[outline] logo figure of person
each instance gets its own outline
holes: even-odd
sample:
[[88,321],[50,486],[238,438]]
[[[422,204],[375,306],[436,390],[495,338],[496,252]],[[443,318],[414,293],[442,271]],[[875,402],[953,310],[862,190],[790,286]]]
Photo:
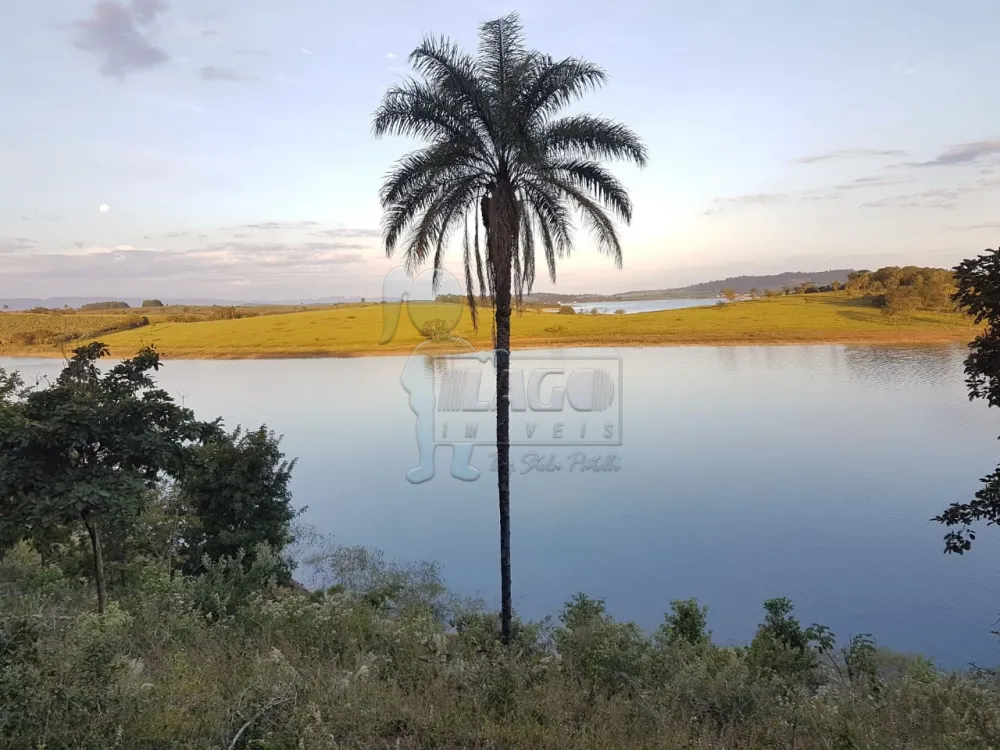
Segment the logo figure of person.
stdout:
[[[434,440],[434,414],[436,405],[434,377],[450,365],[449,359],[458,356],[466,359],[472,353],[482,363],[493,360],[493,352],[479,352],[468,340],[451,335],[461,319],[462,304],[420,305],[414,301],[435,301],[433,290],[445,286],[449,293],[460,295],[460,287],[454,276],[446,271],[438,270],[438,285],[434,285],[434,271],[429,269],[411,278],[404,267],[400,266],[387,273],[383,288],[383,331],[380,344],[385,344],[392,340],[397,330],[402,309],[405,304],[410,321],[426,338],[409,355],[400,378],[401,384],[408,394],[410,407],[416,417],[416,433],[419,464],[406,472],[406,479],[415,485],[425,482],[435,477],[435,453],[439,443]],[[452,442],[451,476],[462,481],[476,481],[481,472],[471,463],[473,447],[472,443]]]

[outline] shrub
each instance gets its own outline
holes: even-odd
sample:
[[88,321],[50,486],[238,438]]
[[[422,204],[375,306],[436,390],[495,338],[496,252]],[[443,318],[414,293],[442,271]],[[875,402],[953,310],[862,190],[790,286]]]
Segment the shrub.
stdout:
[[564,305],[559,307],[558,314],[567,315],[575,315],[576,311],[573,307]]
[[143,300],[140,306],[144,308],[155,307],[163,307],[164,303],[157,299],[153,299],[149,300]]
[[441,319],[432,319],[423,324],[420,330],[423,335],[432,340],[441,340],[450,338],[453,327],[448,322]]
[[95,302],[82,305],[80,309],[84,311],[98,311],[103,310],[126,309],[130,308],[130,306],[127,302],[121,301],[104,301],[100,302]]

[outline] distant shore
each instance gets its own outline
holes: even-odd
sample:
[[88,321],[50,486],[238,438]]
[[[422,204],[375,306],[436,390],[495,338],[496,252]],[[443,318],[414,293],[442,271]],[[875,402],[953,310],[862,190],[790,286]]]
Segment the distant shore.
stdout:
[[[559,314],[528,309],[512,320],[512,348],[519,350],[559,348],[642,348],[647,347],[842,344],[867,345],[936,345],[970,342],[977,332],[967,317],[958,313],[916,312],[906,320],[890,321],[867,301],[817,294],[623,315]],[[386,345],[377,343],[387,334],[383,312],[390,319],[400,309],[368,304],[266,314],[238,319],[173,322],[150,316],[148,326],[81,339],[59,346],[0,346],[0,357],[63,357],[88,339],[106,342],[115,357],[129,357],[142,346],[152,344],[168,359],[239,359],[334,358],[407,355],[426,338],[416,326],[444,335],[450,330],[480,350],[492,348],[490,310],[482,310],[479,329],[474,331],[467,312],[455,306],[426,304],[399,315],[397,327]],[[43,325],[37,321],[6,317],[8,327],[24,320],[24,324]],[[82,325],[86,318],[81,315],[75,324]]]

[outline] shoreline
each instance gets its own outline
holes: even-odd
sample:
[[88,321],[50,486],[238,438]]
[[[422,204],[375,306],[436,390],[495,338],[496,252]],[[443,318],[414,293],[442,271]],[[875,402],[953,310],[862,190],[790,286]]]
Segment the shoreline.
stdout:
[[[891,332],[874,332],[864,335],[804,335],[800,337],[756,335],[710,337],[668,338],[609,340],[596,341],[592,338],[547,340],[533,339],[513,342],[512,351],[525,351],[545,349],[652,349],[682,347],[818,346],[825,345],[936,347],[970,343],[976,332],[929,332],[923,335],[910,331],[897,333]],[[416,344],[403,346],[375,347],[352,350],[318,349],[313,350],[203,351],[172,351],[169,347],[157,348],[164,360],[201,360],[348,359],[369,357],[406,356],[415,348]],[[33,350],[22,348],[6,351],[0,349],[0,358],[23,359],[67,359],[72,351],[71,347],[58,350]],[[111,347],[111,358],[130,357],[135,352],[120,352]]]

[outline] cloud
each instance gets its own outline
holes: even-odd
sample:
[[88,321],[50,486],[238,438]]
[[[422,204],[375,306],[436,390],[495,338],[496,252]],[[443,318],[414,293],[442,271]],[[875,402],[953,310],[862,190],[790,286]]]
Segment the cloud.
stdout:
[[961,230],[994,230],[992,229],[1000,230],[1000,222],[987,222],[971,225],[951,227],[954,229]]
[[270,221],[265,222],[227,227],[223,227],[221,231],[239,231],[241,230],[272,231],[306,229],[320,226],[320,223],[315,221],[306,221],[278,222]]
[[821,154],[802,157],[795,159],[795,163],[802,164],[808,164],[837,159],[881,158],[886,157],[897,157],[906,155],[905,151],[890,149],[885,150],[865,148],[841,150]]
[[158,15],[166,9],[166,2],[162,0],[133,0],[128,4],[111,0],[102,0],[93,5],[89,17],[72,23],[77,31],[75,47],[93,53],[101,59],[100,73],[105,76],[120,78],[137,71],[152,69],[167,63],[171,58],[162,48],[155,45],[150,38],[153,25]]
[[377,229],[358,229],[336,228],[328,230],[322,230],[310,233],[310,236],[316,236],[334,238],[358,237],[373,238],[378,238],[382,235]]
[[6,254],[32,249],[38,244],[36,240],[23,237],[13,237],[9,238],[0,238],[0,254]]
[[392,59],[396,57],[396,56],[394,53],[390,52],[386,54],[386,56],[387,58]]
[[347,239],[341,241],[286,243],[264,242],[229,242],[215,243],[189,250],[135,249],[126,244],[112,248],[78,248],[74,251],[23,253],[6,258],[4,278],[10,283],[21,277],[52,279],[139,280],[194,279],[228,283],[235,279],[267,279],[273,277],[295,277],[314,278],[318,275],[331,275],[338,269],[379,257],[369,243]]
[[715,207],[706,211],[704,215],[712,215],[720,212],[727,207],[746,205],[771,205],[785,202],[791,196],[788,194],[766,194],[762,193],[726,198],[717,198],[714,202]]
[[869,176],[859,178],[828,188],[807,190],[797,194],[800,198],[811,201],[836,200],[844,197],[854,191],[868,189],[878,189],[912,182],[912,180],[895,177]]
[[205,66],[200,69],[200,76],[202,80],[212,82],[247,82],[257,80],[256,77],[244,75],[235,70],[230,68],[211,66]]
[[1000,140],[985,140],[954,145],[949,147],[937,156],[927,162],[910,163],[899,166],[929,167],[973,164],[985,156],[1000,155]]
[[951,188],[936,188],[914,193],[892,196],[862,204],[860,208],[927,208],[951,210],[957,207],[964,196],[982,189],[976,186],[966,186]]

